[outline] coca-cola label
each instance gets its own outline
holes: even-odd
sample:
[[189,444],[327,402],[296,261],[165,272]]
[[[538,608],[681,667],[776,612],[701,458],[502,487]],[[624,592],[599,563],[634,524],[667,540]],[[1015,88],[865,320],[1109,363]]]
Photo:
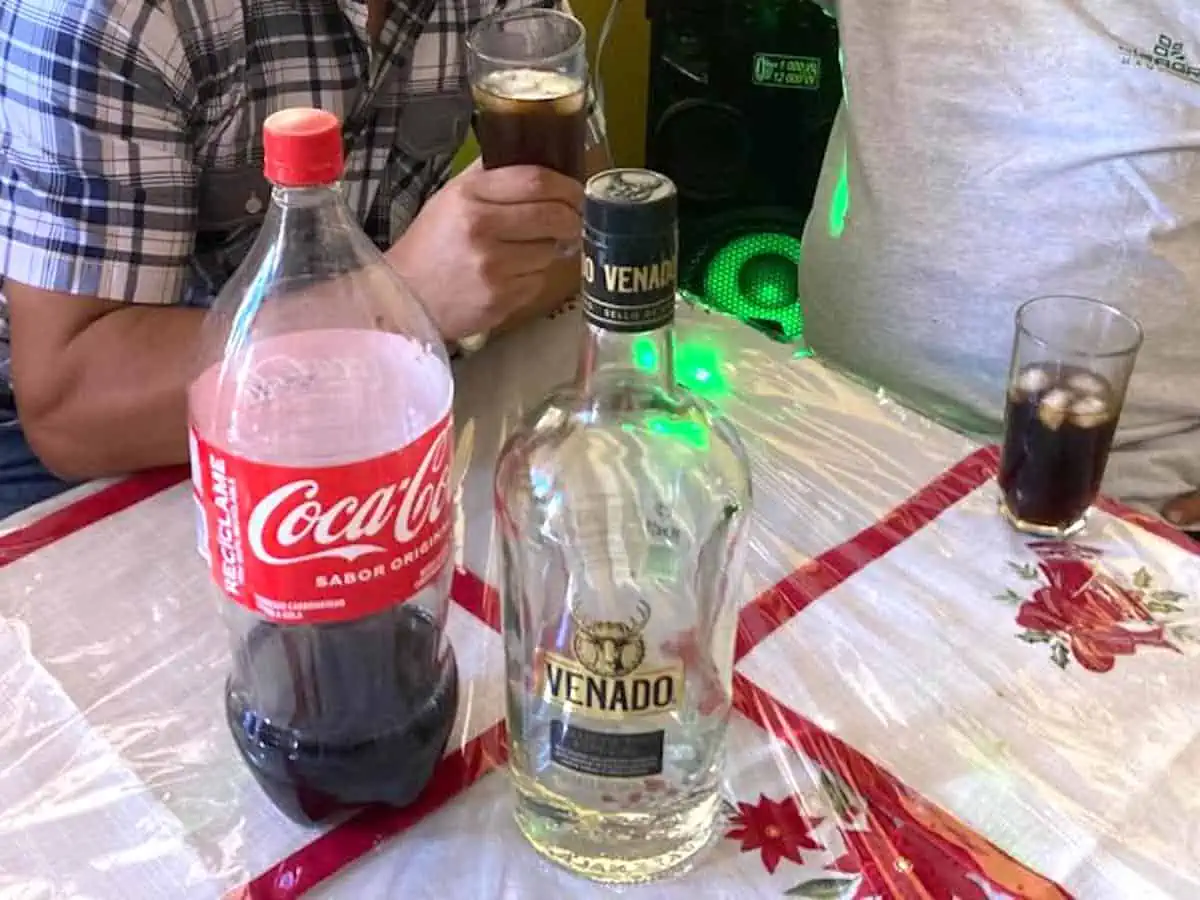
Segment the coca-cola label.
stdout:
[[214,581],[230,599],[268,619],[288,623],[319,623],[359,619],[410,599],[436,579],[450,557],[453,526],[450,477],[454,444],[449,414],[412,444],[385,455],[345,465],[305,469],[260,463],[225,452],[192,430],[192,474],[201,517],[201,555],[208,560]]

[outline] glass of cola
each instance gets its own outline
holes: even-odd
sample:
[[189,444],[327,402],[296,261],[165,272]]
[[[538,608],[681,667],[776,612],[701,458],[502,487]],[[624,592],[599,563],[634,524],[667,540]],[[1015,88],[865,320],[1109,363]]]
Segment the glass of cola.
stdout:
[[533,165],[549,168],[582,182],[586,175],[584,158],[587,135],[587,83],[586,34],[583,25],[569,14],[542,8],[530,8],[498,13],[483,20],[468,37],[468,61],[472,93],[476,109],[474,126],[484,166],[489,169],[517,165]]
[[1045,296],[1025,302],[1016,313],[1016,332],[1007,395],[1004,439],[999,478],[1002,514],[1021,532],[1062,539],[1083,529],[1087,512],[1098,494],[1135,360],[1144,337],[1138,321],[1111,305],[1083,297]]

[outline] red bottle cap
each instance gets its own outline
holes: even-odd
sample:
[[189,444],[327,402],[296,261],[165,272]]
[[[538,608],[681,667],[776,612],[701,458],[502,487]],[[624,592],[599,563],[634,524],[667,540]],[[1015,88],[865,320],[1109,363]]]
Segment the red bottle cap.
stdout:
[[342,178],[344,166],[341,126],[337,117],[326,111],[310,108],[291,108],[269,115],[264,124],[265,177],[271,182],[282,187],[306,187],[331,184]]

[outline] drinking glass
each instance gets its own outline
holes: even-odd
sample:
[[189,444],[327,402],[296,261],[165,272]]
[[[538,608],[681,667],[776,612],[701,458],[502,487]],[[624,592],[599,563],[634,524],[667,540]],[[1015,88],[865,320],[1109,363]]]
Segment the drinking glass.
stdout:
[[485,169],[517,165],[534,165],[552,169],[583,183],[586,173],[584,160],[588,119],[586,37],[584,26],[569,14],[547,9],[535,8],[496,13],[479,23],[468,36],[468,67],[475,108],[475,130]]
[[1016,331],[1007,392],[1004,440],[999,477],[1002,513],[1017,531],[1058,539],[1069,537],[1084,528],[1087,512],[1097,496],[1143,334],[1139,322],[1117,308],[1092,299],[1070,296],[1044,296],[1027,301],[1016,312]]

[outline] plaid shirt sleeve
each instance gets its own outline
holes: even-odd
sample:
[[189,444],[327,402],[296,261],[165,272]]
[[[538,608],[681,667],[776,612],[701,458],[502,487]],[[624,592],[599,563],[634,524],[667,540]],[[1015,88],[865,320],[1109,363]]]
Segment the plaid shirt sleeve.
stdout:
[[[1,0],[0,5],[0,276],[44,289],[135,303],[159,304],[177,302],[195,240],[197,173],[188,136],[185,71],[179,35],[155,4],[49,0]],[[177,59],[153,59],[146,48],[171,48]]]

